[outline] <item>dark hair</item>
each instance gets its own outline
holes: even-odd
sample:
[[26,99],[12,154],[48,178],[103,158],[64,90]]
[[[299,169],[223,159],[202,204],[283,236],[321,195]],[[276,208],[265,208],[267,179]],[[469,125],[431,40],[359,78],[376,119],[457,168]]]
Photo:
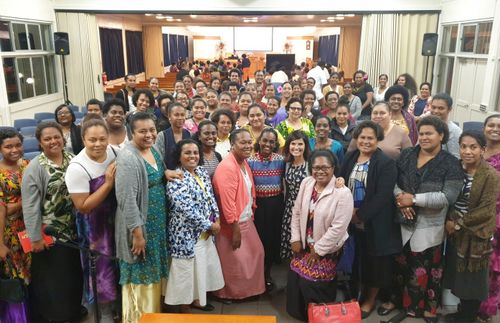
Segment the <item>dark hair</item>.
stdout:
[[66,108],[68,109],[70,114],[72,118],[72,123],[73,125],[76,119],[75,115],[72,109],[66,104],[61,104],[56,108],[54,112],[55,120],[58,124],[59,123],[58,114],[58,112],[64,108]]
[[207,102],[200,97],[198,97],[194,98],[191,102],[191,107],[195,105],[193,104],[197,102],[202,102],[205,108],[209,107],[208,106]]
[[486,139],[483,133],[480,132],[476,130],[467,130],[462,133],[459,138],[459,143],[461,143],[463,138],[466,137],[470,137],[476,140],[477,143],[484,149],[486,146]]
[[388,81],[388,75],[386,74],[380,74],[378,77],[379,80],[382,76],[385,76]]
[[254,102],[254,99],[252,93],[246,91],[242,91],[244,92],[239,93],[238,97],[238,101],[240,100],[243,95],[247,95],[251,97],[252,102]]
[[340,100],[339,98],[339,104],[338,102],[337,109],[336,108],[337,112],[339,108],[346,108],[348,113],[350,113],[350,108],[348,102],[347,102],[344,100],[342,100],[343,96],[342,96]]
[[45,121],[38,124],[38,125],[36,129],[35,134],[36,139],[40,142],[41,140],[42,131],[48,128],[56,128],[60,133],[63,138],[64,138],[63,130],[61,125],[58,123],[54,121]]
[[174,87],[175,89],[175,84],[180,83],[184,85],[183,81],[181,80],[176,80],[174,83]]
[[10,129],[6,128],[8,129],[0,129],[0,146],[2,145],[5,139],[9,139],[11,138],[18,137],[22,143],[24,138],[23,137],[17,130]]
[[419,87],[420,90],[424,85],[427,85],[429,88],[430,91],[432,88],[432,87],[431,83],[427,82],[422,82]]
[[405,85],[404,87],[410,91],[415,92],[416,92],[417,86],[415,79],[409,74],[407,73],[403,73],[398,76],[394,83],[394,85],[397,85],[400,77],[404,77],[405,79]]
[[267,83],[265,87],[266,88],[270,86],[272,86],[275,91],[275,88],[273,83],[272,83]]
[[279,145],[278,134],[275,129],[271,128],[264,128],[256,141],[255,145],[254,143],[254,148],[255,152],[260,152],[260,145],[259,143],[262,138],[264,134],[268,133],[272,133],[275,137],[276,139],[275,146],[272,151],[275,152],[277,152],[279,148]]
[[288,112],[291,105],[291,104],[296,103],[300,103],[300,104],[302,108],[303,111],[304,107],[303,102],[302,100],[298,98],[294,98],[292,97],[287,103],[285,107],[286,111]]
[[251,133],[246,129],[244,128],[238,128],[240,129],[236,129],[231,132],[229,137],[230,141],[230,143],[232,146],[235,142],[239,134],[245,132],[249,134]]
[[116,99],[114,98],[104,103],[102,110],[103,114],[107,114],[111,108],[113,106],[117,106],[121,107],[124,113],[126,112],[126,107],[124,101],[120,99]]
[[312,122],[315,128],[317,122],[322,119],[326,119],[328,122],[329,127],[331,128],[331,119],[327,116],[319,114],[320,115],[315,116],[312,120]]
[[432,98],[432,102],[436,100],[441,100],[445,101],[447,105],[449,110],[451,110],[453,105],[453,101],[452,97],[448,94],[444,92],[442,92],[435,94]]
[[103,103],[99,100],[95,98],[91,98],[93,99],[90,99],[86,104],[87,109],[89,105],[98,105],[100,110],[102,111],[103,109]]
[[259,108],[259,109],[264,115],[265,116],[266,116],[266,112],[262,106],[258,104],[254,103],[252,104],[248,107],[248,111],[249,113],[250,109],[255,108]]
[[300,96],[300,99],[303,101],[305,97],[306,94],[312,94],[316,100],[316,92],[313,90],[305,89],[307,90],[303,90]]
[[329,96],[334,95],[338,96],[337,97],[338,100],[340,97],[338,93],[334,91],[330,91],[326,93],[324,97],[326,102],[328,100]]
[[334,77],[335,76],[340,79],[340,74],[338,72],[334,72],[330,74],[330,78]]
[[394,85],[390,87],[389,87],[386,92],[384,96],[384,100],[388,102],[391,96],[398,94],[402,95],[403,99],[403,109],[407,107],[409,102],[409,94],[408,89],[404,87],[399,85]]
[[231,69],[228,74],[230,77],[232,73],[237,73],[239,78],[241,75],[240,71],[237,69]]
[[[218,83],[222,83],[220,81],[220,78],[214,77],[210,80],[210,87],[211,87],[214,81],[218,80],[220,82]],[[218,85],[221,86],[221,84]]]
[[309,80],[313,80],[314,82],[314,86],[316,83],[316,82],[315,78],[311,77],[307,77],[306,80],[306,81]]
[[332,167],[333,165],[334,171],[337,169],[338,165],[338,160],[337,158],[331,150],[323,149],[317,149],[319,150],[314,150],[309,158],[308,165],[308,169],[310,174],[312,174],[312,165],[315,160],[320,157],[326,157],[329,162]]
[[353,76],[353,80],[354,80],[357,74],[361,74],[363,78],[364,78],[364,77],[366,73],[366,72],[362,70],[358,70],[354,72]]
[[266,100],[269,102],[269,100],[273,100],[277,101],[278,106],[279,108],[280,100],[275,96],[271,97]]
[[200,122],[198,126],[198,130],[192,137],[192,139],[196,140],[199,144],[201,148],[202,144],[200,138],[199,140],[200,133],[203,127],[210,125],[214,126],[217,131],[217,127],[216,123],[211,120],[204,120]]
[[352,89],[353,86],[353,84],[352,86],[353,82],[347,81],[345,81],[343,87],[344,89],[348,84]]
[[154,115],[150,113],[146,112],[137,112],[135,113],[130,115],[129,122],[130,128],[132,132],[133,133],[135,129],[135,124],[137,121],[146,120],[150,120],[154,122]]
[[167,98],[171,101],[169,102],[174,102],[175,100],[175,98],[169,93],[164,93],[166,94],[162,94],[158,97],[157,102],[158,102],[158,106],[161,106],[161,102],[165,99]]
[[128,81],[126,80],[131,76],[136,77],[136,75],[132,73],[129,73],[124,76],[124,81]]
[[372,129],[374,131],[377,141],[382,141],[384,138],[384,132],[381,126],[374,122],[370,120],[369,120],[361,122],[358,126],[357,126],[353,132],[353,136],[352,137],[357,140],[363,129],[368,128]]
[[139,89],[135,91],[132,97],[132,102],[135,107],[137,105],[137,101],[141,94],[147,95],[145,96],[148,97],[149,101],[149,107],[153,107],[155,104],[155,100],[153,95],[151,91],[147,89]]
[[228,97],[232,98],[231,94],[227,91],[225,91],[221,92],[218,96],[218,100],[220,100],[221,96],[230,96]]
[[449,130],[447,124],[439,118],[431,115],[432,116],[427,116],[421,119],[417,125],[418,132],[422,126],[432,126],[438,133],[443,135],[443,138],[441,142],[442,144],[446,144],[448,142],[449,138]]
[[175,107],[179,107],[185,110],[187,109],[180,103],[178,102],[172,102],[172,103],[168,105],[167,109],[167,113],[169,117],[172,112],[172,111]]
[[86,131],[90,128],[96,126],[100,126],[104,128],[107,134],[108,133],[109,135],[109,131],[104,120],[99,116],[94,114],[87,114],[83,120],[81,126],[81,134],[82,138],[84,138]]
[[176,143],[176,145],[173,154],[173,159],[175,162],[176,166],[181,166],[180,158],[182,151],[183,146],[187,145],[188,144],[194,144],[198,147],[199,155],[199,159],[198,166],[203,164],[203,154],[199,143],[193,139],[183,139]]
[[193,78],[189,75],[184,75],[182,78],[183,81],[185,78],[189,78],[191,81],[192,82],[193,82]]
[[305,143],[303,156],[306,161],[310,155],[310,151],[309,140],[305,133],[300,130],[296,130],[289,134],[289,135],[286,140],[284,148],[285,160],[288,162],[293,162],[293,157],[290,153],[290,146],[291,142],[297,140],[302,139]]
[[229,90],[229,87],[233,86],[238,88],[239,84],[237,82],[231,81],[229,83],[228,81],[227,87]]
[[490,115],[485,119],[483,127],[484,126],[486,126],[486,125],[489,121],[490,120],[496,118],[500,119],[500,114],[494,114]]
[[198,79],[198,80],[194,82],[195,88],[196,86],[196,84],[201,83],[202,83],[206,86],[204,87],[207,87],[207,85],[205,81],[201,79]]
[[222,115],[223,115],[229,118],[231,122],[232,126],[231,132],[234,129],[236,122],[235,116],[233,112],[231,110],[223,109],[217,109],[211,116],[211,120],[216,124],[218,124]]

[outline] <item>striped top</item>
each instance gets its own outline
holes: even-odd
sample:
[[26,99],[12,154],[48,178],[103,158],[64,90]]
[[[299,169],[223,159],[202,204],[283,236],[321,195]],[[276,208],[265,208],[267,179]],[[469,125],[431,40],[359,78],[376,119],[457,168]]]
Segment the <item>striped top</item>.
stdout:
[[255,185],[256,197],[260,198],[265,197],[272,197],[283,193],[283,181],[282,181],[285,169],[285,164],[284,157],[273,152],[270,157],[266,158],[262,157],[259,152],[250,157],[247,161],[252,171]]

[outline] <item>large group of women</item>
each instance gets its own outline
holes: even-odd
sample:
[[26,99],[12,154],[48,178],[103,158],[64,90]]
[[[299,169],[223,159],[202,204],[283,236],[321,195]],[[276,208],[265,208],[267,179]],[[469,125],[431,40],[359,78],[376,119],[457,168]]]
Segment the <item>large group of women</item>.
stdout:
[[[379,315],[388,315],[395,309],[402,309],[402,316],[421,317],[427,322],[436,322],[443,288],[448,288],[461,300],[457,312],[443,317],[448,322],[487,321],[497,313],[500,291],[500,228],[497,224],[500,181],[500,115],[489,116],[484,123],[484,133],[463,131],[448,119],[453,102],[445,92],[431,96],[429,83],[422,83],[419,95],[411,75],[401,74],[391,87],[386,74],[380,74],[378,88],[367,83],[364,71],[355,72],[352,83],[333,71],[320,94],[313,89],[317,80],[299,72],[291,81],[273,85],[261,70],[255,73],[255,82],[242,84],[240,70],[231,70],[228,81],[213,76],[209,83],[183,72],[172,94],[158,89],[158,79],[152,78],[149,89],[135,89],[135,75],[126,75],[124,88],[115,98],[102,104],[95,99],[88,101],[88,114],[77,127],[72,109],[64,104],[55,109],[55,122],[42,122],[35,131],[42,153],[29,162],[23,158],[23,136],[13,130],[0,130],[0,266],[2,277],[22,279],[28,288],[28,296],[23,304],[0,301],[0,322],[55,322],[78,321],[88,314],[84,305],[98,304],[102,322],[137,322],[143,313],[168,311],[189,312],[191,308],[214,310],[207,297],[228,303],[257,296],[275,289],[272,267],[278,263],[288,264],[286,312],[300,320],[307,320],[307,304],[335,302],[337,295],[337,277],[341,271],[349,280],[347,293],[357,295],[364,319],[376,309]],[[17,234],[25,230],[33,252],[24,252]],[[68,243],[99,252],[97,259],[82,251],[68,247]],[[46,233],[55,237],[55,243],[47,242]]]

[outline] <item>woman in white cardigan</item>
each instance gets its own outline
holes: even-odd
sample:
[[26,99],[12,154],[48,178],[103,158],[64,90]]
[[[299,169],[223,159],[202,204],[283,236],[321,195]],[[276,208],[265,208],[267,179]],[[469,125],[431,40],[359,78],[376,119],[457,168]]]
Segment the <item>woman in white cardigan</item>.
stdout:
[[303,180],[292,212],[291,231],[291,246],[293,254],[288,275],[287,292],[287,312],[292,316],[303,321],[307,321],[307,307],[309,303],[326,303],[335,301],[336,295],[336,265],[339,259],[339,251],[348,237],[347,229],[353,213],[353,199],[350,191],[347,187],[335,188],[334,170],[338,163],[336,158],[330,150],[316,150],[312,155],[309,162],[309,172],[313,175]]

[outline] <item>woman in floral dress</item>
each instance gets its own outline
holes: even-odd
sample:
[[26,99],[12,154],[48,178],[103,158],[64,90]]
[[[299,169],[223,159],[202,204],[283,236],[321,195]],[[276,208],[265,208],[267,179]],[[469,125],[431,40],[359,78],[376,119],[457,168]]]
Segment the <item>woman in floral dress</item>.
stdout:
[[[17,277],[23,279],[27,285],[30,279],[30,273],[31,255],[23,252],[17,234],[25,229],[22,213],[21,198],[21,187],[22,177],[24,170],[28,164],[27,160],[22,159],[23,153],[23,148],[22,144],[23,138],[18,132],[11,130],[2,130],[0,133],[0,148],[3,158],[0,162],[0,203],[3,210],[0,214],[0,220],[3,216],[4,222],[0,221],[0,260],[7,257],[15,269]],[[27,315],[27,308],[25,303],[16,304],[0,301],[0,322],[28,322]],[[0,273],[12,278],[13,274],[5,263],[0,263]]]
[[281,259],[290,259],[292,255],[290,242],[291,234],[291,224],[292,210],[303,179],[308,176],[307,160],[310,152],[308,138],[302,131],[298,130],[291,133],[286,141],[284,150],[285,154],[286,166],[284,177],[285,189],[285,209],[282,222],[280,253]]

